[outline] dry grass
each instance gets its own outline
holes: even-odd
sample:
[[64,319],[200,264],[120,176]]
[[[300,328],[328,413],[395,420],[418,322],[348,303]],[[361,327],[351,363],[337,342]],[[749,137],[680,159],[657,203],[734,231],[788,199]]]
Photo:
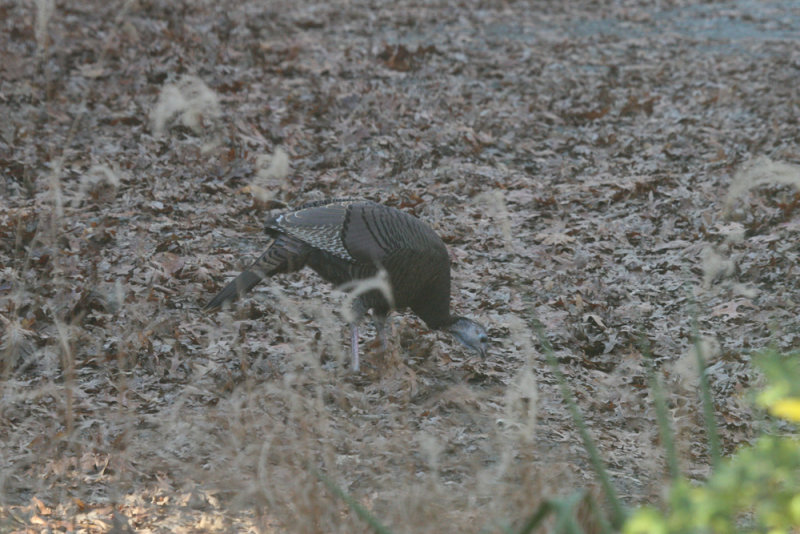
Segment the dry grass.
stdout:
[[[356,496],[386,523],[401,531],[473,530],[478,523],[493,530],[500,521],[524,517],[569,469],[550,466],[541,473],[535,454],[536,382],[530,363],[520,368],[508,389],[471,388],[441,374],[449,371],[435,361],[443,356],[428,336],[419,337],[420,327],[415,321],[394,319],[399,343],[384,360],[373,358],[363,375],[352,376],[339,365],[347,356],[341,319],[334,305],[315,295],[299,301],[274,285],[236,309],[207,319],[195,309],[165,309],[159,298],[153,314],[152,297],[132,298],[130,286],[83,289],[76,300],[66,293],[72,281],[58,273],[71,267],[68,255],[52,257],[53,271],[47,282],[57,293],[43,294],[39,285],[17,280],[15,292],[3,298],[3,308],[12,312],[2,335],[4,456],[3,495],[15,511],[5,518],[8,527],[19,514],[24,523],[61,517],[74,526],[102,531],[111,516],[110,507],[128,517],[134,526],[164,531],[181,527],[224,531],[246,527],[267,532],[285,528],[297,532],[358,532],[366,527],[310,473],[313,465]],[[25,318],[32,307],[55,317],[45,332],[25,329]],[[156,263],[146,273],[152,293],[162,290],[167,273]],[[58,249],[48,236],[35,233],[32,248]],[[513,331],[520,344],[529,344],[529,334],[521,323]],[[408,356],[433,351],[431,360],[404,362]],[[40,508],[15,508],[35,496]],[[259,337],[277,334],[278,344]],[[267,322],[267,330],[254,329],[256,323]]]

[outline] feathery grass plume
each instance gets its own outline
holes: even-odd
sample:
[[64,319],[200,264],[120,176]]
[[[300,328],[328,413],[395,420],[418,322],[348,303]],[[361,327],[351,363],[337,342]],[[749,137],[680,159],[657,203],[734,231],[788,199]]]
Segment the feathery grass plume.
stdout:
[[698,387],[701,370],[698,366],[698,351],[705,355],[704,361],[713,360],[720,352],[719,342],[715,338],[708,336],[699,336],[693,343],[671,366],[672,374],[678,378],[681,386],[688,390]]
[[100,190],[106,187],[110,190],[110,194],[116,195],[116,191],[121,182],[119,175],[119,170],[116,165],[97,164],[90,167],[82,177],[77,191],[73,196],[70,202],[71,206],[79,206],[88,194],[99,194]]
[[262,202],[266,202],[272,199],[275,195],[275,191],[286,178],[289,174],[290,168],[289,158],[286,152],[280,147],[276,147],[272,155],[261,154],[256,159],[256,166],[258,170],[255,177],[251,182],[249,190],[253,197]]
[[371,291],[376,290],[380,291],[392,309],[394,306],[394,301],[393,294],[388,274],[385,269],[380,268],[378,272],[372,277],[349,282],[338,287],[337,290],[345,292],[345,297],[342,304],[342,314],[350,324],[358,319],[353,309],[353,302],[360,296]]
[[751,189],[763,184],[790,185],[800,190],[800,166],[781,162],[774,162],[766,156],[762,156],[744,164],[736,174],[730,187],[724,204],[723,215],[728,216],[735,202]]
[[[800,166],[781,162],[774,162],[766,156],[762,156],[746,163],[737,171],[731,184],[724,202],[722,213],[723,217],[730,217],[736,201],[741,199],[750,190],[761,185],[773,184],[778,185],[791,185],[800,191]],[[701,261],[703,273],[703,287],[708,288],[712,284],[734,274],[736,266],[729,257],[712,246],[708,246],[701,253]],[[730,225],[723,229],[726,243],[738,243],[744,239],[745,231],[743,225]]]
[[290,167],[288,154],[280,147],[276,147],[272,155],[259,155],[256,160],[256,164],[259,169],[257,173],[257,178],[264,180],[273,179],[282,180],[286,178],[289,174]]
[[32,341],[34,332],[25,327],[23,323],[17,318],[7,318],[2,314],[0,314],[0,377],[7,379],[15,365],[20,359],[29,355],[35,350],[35,346]]
[[203,123],[207,120],[213,124],[221,118],[221,111],[216,94],[198,77],[190,75],[184,75],[175,84],[168,84],[163,87],[157,102],[150,115],[154,136],[159,137],[163,135],[168,122],[172,121],[176,116],[179,123],[199,135],[208,126]]
[[532,444],[535,440],[535,434],[537,419],[538,388],[534,367],[536,354],[532,342],[533,333],[526,326],[523,320],[515,316],[510,316],[505,319],[511,334],[511,338],[520,344],[519,353],[527,355],[526,362],[514,374],[504,396],[504,416],[503,423],[514,433],[516,438],[522,442]]
[[513,238],[511,218],[503,194],[503,190],[494,190],[482,193],[475,197],[474,203],[484,203],[489,208],[489,212],[500,222],[499,226],[502,234],[504,246],[506,252],[511,252],[513,244]]
[[55,217],[51,218],[51,225],[52,237],[56,232],[56,225],[63,219],[64,213],[64,195],[61,182],[60,175],[62,171],[63,157],[57,157],[54,161],[51,171],[47,174],[47,180],[50,198],[52,202]]
[[35,37],[39,50],[43,52],[47,44],[47,28],[55,9],[55,0],[35,0],[36,12],[36,19],[34,29]]
[[718,252],[711,246],[706,246],[701,253],[701,262],[703,274],[703,286],[708,289],[714,282],[719,281],[732,275],[735,271],[735,265],[732,259],[725,255]]

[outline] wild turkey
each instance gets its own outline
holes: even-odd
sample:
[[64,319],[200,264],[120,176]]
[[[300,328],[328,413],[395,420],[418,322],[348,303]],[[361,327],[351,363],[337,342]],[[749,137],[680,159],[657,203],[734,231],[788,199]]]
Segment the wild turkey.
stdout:
[[352,371],[359,370],[358,339],[358,324],[368,310],[372,308],[380,335],[386,318],[392,309],[409,308],[431,328],[449,331],[464,345],[485,358],[488,340],[485,329],[473,320],[450,314],[450,262],[446,247],[437,234],[427,225],[415,217],[399,210],[369,201],[356,199],[334,199],[306,204],[296,210],[281,214],[266,222],[265,231],[275,239],[270,247],[249,267],[223,289],[205,306],[205,310],[214,310],[246,293],[262,279],[275,274],[293,272],[309,266],[324,279],[337,285],[372,277],[384,268],[392,291],[393,305],[377,289],[360,294],[354,301],[355,320],[351,324]]

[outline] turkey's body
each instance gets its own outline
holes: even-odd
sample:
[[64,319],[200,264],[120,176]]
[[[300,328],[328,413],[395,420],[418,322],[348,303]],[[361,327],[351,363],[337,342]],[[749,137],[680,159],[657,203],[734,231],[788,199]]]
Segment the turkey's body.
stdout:
[[336,199],[308,204],[298,209],[272,218],[266,224],[266,232],[275,238],[271,246],[245,271],[229,284],[206,305],[206,309],[216,309],[244,294],[262,279],[280,273],[294,272],[308,265],[324,279],[338,285],[375,276],[382,267],[387,273],[393,298],[391,303],[380,290],[371,290],[359,296],[355,302],[356,320],[353,324],[353,369],[358,370],[357,324],[365,312],[371,308],[381,324],[392,309],[411,308],[431,329],[449,329],[460,320],[470,320],[450,315],[450,268],[448,251],[437,234],[422,221],[399,210],[364,200]]

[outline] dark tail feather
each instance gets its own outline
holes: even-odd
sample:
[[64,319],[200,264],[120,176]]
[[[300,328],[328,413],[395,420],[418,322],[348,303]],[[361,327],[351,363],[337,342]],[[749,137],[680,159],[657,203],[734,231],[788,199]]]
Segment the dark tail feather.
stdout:
[[240,274],[221,291],[204,307],[204,311],[211,311],[221,308],[224,303],[236,300],[245,294],[263,279],[277,273],[291,272],[301,269],[305,264],[310,248],[303,242],[291,237],[282,235],[278,237],[268,249],[246,270]]
[[241,273],[212,299],[204,307],[204,311],[212,311],[221,308],[224,303],[236,300],[242,296],[259,283],[262,278],[260,275],[248,270]]

